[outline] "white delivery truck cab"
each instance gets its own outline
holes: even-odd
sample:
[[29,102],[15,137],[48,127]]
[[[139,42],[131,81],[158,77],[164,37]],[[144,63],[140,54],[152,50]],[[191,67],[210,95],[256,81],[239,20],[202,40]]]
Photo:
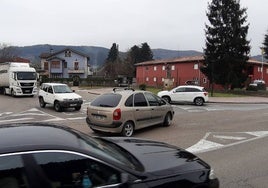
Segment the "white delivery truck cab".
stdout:
[[12,96],[33,96],[37,94],[37,74],[35,69],[31,67],[30,67],[29,63],[17,62],[3,62],[5,63],[0,63],[0,92],[11,95]]

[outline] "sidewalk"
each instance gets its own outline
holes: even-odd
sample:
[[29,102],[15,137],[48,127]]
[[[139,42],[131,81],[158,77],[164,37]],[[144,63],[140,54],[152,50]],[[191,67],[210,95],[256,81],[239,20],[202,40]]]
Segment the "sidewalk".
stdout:
[[[209,97],[209,103],[227,103],[248,104],[268,104],[268,97],[260,97],[250,96],[246,96],[244,97]],[[100,95],[100,94],[108,92],[112,92],[113,88],[99,88],[97,89],[87,89],[88,93],[96,95]],[[76,90],[80,90],[79,89],[78,87],[72,87],[72,89]]]
[[244,104],[242,103],[247,104],[268,104],[268,97],[260,97],[250,96],[247,96],[243,97],[209,97],[209,102],[212,103],[233,103]]

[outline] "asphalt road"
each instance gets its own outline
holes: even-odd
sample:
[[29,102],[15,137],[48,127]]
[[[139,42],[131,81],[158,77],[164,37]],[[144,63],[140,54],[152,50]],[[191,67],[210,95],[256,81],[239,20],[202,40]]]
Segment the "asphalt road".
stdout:
[[[197,107],[193,105],[174,105],[175,113],[175,117],[171,126],[167,127],[156,126],[136,132],[134,136],[137,137],[162,141],[179,146],[195,153],[210,164],[214,169],[221,182],[221,187],[230,188],[248,187],[265,188],[268,183],[268,161],[267,157],[268,151],[267,147],[268,137],[268,104],[238,104],[210,103],[201,107]],[[87,104],[97,95],[88,93],[87,91],[77,91],[84,99],[84,105],[80,111],[75,111],[71,109],[60,113],[54,111],[53,107],[40,108],[37,97],[16,98],[0,95],[0,126],[5,123],[28,122],[46,122],[69,126],[89,134],[94,134],[87,126],[85,120]]]

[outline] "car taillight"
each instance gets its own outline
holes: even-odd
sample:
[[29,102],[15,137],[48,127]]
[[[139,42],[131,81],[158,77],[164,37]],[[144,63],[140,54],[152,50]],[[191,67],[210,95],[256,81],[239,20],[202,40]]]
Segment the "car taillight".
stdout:
[[204,95],[207,96],[208,94],[208,92],[204,92]]
[[113,120],[120,120],[121,118],[121,109],[115,109],[113,113]]

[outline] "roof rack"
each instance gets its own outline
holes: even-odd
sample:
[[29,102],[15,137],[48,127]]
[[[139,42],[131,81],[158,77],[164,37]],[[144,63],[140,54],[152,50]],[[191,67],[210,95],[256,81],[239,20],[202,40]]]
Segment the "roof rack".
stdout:
[[135,89],[130,87],[127,87],[123,88],[113,88],[113,92],[125,90],[128,90],[135,91]]

